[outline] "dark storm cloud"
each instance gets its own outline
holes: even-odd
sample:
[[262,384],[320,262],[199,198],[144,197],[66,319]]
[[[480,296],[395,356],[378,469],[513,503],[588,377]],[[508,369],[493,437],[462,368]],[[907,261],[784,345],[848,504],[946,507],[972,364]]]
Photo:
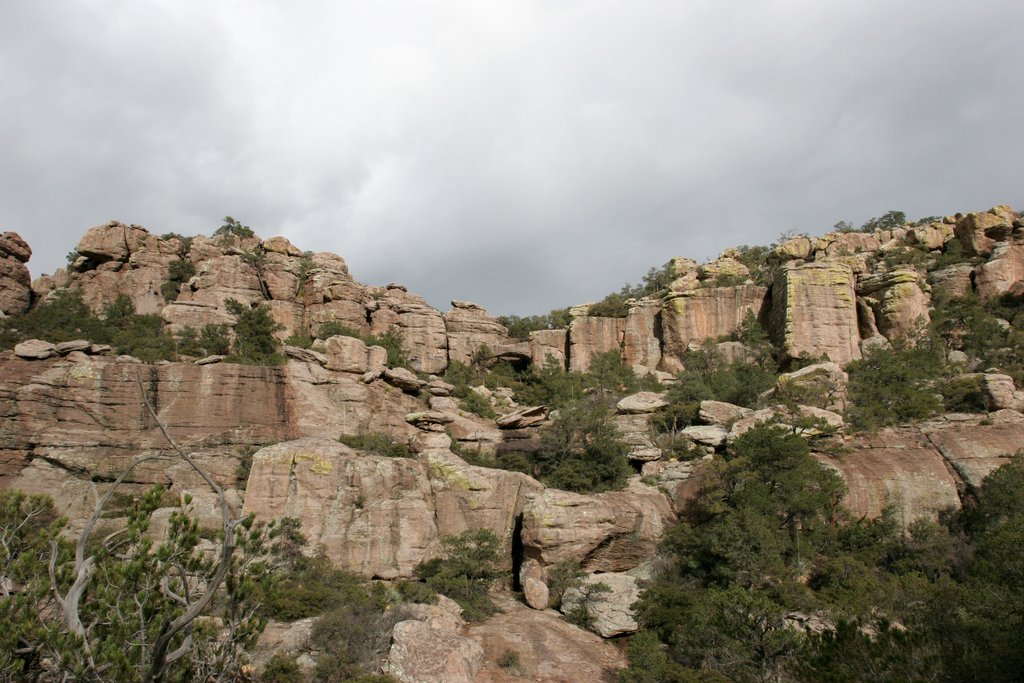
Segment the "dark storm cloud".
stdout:
[[915,216],[1023,202],[1024,132],[1018,122],[1024,103],[1024,6],[1014,1],[940,2],[541,2],[236,2],[76,2],[6,3],[0,11],[0,84],[8,102],[0,114],[0,229],[19,231],[34,247],[33,274],[54,270],[85,228],[112,218],[141,223],[155,232],[210,233],[226,213],[242,219],[263,235],[286,234],[300,247],[343,254],[356,278],[370,283],[402,282],[444,310],[452,297],[475,300],[497,313],[529,313],[598,298],[678,254],[704,259],[735,243],[769,243],[788,228],[822,233],[839,220],[858,222],[896,208]]

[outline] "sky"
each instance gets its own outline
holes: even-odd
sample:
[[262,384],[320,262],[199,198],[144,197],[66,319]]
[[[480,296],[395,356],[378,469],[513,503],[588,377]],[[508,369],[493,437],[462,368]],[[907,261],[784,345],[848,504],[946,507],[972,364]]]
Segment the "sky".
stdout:
[[821,235],[842,219],[856,225],[894,209],[916,218],[1009,204],[1024,210],[1024,3],[1019,0],[293,0],[0,0],[0,231],[16,231],[33,247],[32,277],[55,271],[88,228],[113,219],[142,225],[154,233],[211,234],[229,214],[264,236],[284,235],[301,249],[343,255],[354,278],[368,284],[402,283],[444,312],[452,299],[473,300],[495,314],[526,315],[600,299],[677,255],[708,261],[730,245],[771,243],[788,230]]

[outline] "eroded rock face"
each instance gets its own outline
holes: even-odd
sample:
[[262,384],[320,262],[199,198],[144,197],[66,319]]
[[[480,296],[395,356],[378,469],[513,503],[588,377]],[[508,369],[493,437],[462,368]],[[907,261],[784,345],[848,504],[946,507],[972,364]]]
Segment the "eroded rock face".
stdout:
[[31,249],[16,232],[4,232],[0,237],[0,313],[7,316],[23,314],[29,310],[32,297],[31,277],[28,269],[25,265],[31,256]]
[[987,256],[991,253],[996,243],[1006,240],[1013,230],[1013,222],[1016,216],[1012,209],[1006,206],[998,206],[988,211],[969,213],[959,218],[954,228],[956,236],[960,241],[966,254]]
[[677,372],[683,369],[682,358],[691,342],[702,343],[708,339],[714,339],[734,333],[749,313],[761,317],[768,289],[757,285],[741,285],[730,287],[713,287],[693,289],[679,294],[673,294],[666,298],[662,314],[663,344],[662,369],[671,372]]
[[508,330],[478,305],[468,302],[453,300],[451,303],[453,308],[443,316],[448,338],[448,359],[466,364],[470,363],[477,352],[484,347],[492,350],[508,341]]
[[473,683],[483,660],[483,650],[478,643],[455,633],[439,629],[421,621],[407,620],[397,624],[392,633],[392,644],[388,658],[387,669],[389,673],[403,683]]
[[974,271],[976,290],[979,296],[986,299],[998,296],[1008,291],[1016,283],[1024,279],[1024,243],[1004,243],[996,244],[992,251],[990,260],[976,267]]
[[546,488],[543,492],[527,495],[523,515],[522,539],[526,555],[546,566],[573,559],[580,561],[584,569],[593,572],[625,571],[638,565],[651,556],[660,537],[676,518],[665,495],[653,490],[612,492],[592,495],[583,495]]
[[640,366],[651,369],[657,368],[662,356],[660,336],[661,326],[661,311],[662,305],[660,300],[643,299],[630,307],[625,322],[623,337],[623,361],[629,367]]
[[841,364],[860,358],[859,335],[853,271],[847,264],[827,262],[823,263],[814,262],[796,266],[787,263],[777,274],[773,288],[770,330],[788,357],[795,358],[803,356],[815,357],[825,354],[831,361]]
[[402,334],[403,346],[412,367],[419,372],[430,373],[442,373],[447,366],[448,358],[448,344],[444,319],[437,310],[429,306],[422,297],[407,292],[404,287],[390,286],[382,292],[374,293],[374,308],[368,305],[371,311],[371,333],[382,334],[395,325]]
[[626,320],[622,318],[609,318],[589,316],[581,316],[573,319],[569,329],[569,370],[586,373],[595,355],[612,351],[618,352],[624,343]]
[[[583,580],[580,587],[567,589],[562,597],[561,612],[568,613],[584,604],[593,618],[593,628],[600,635],[605,638],[633,633],[639,628],[632,606],[639,598],[641,591],[636,577],[625,573],[592,574]],[[608,592],[592,592],[596,583],[608,588]]]

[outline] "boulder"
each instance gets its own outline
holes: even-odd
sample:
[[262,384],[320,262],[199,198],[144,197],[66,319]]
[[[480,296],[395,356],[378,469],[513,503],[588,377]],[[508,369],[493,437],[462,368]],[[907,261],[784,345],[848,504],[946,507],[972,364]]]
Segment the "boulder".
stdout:
[[769,328],[775,340],[782,348],[785,355],[790,358],[827,356],[830,360],[841,365],[860,357],[859,334],[853,271],[847,264],[814,262],[795,266],[788,263],[777,273],[772,292],[772,305]]
[[426,386],[427,391],[431,396],[438,397],[450,397],[456,386],[436,378],[429,381]]
[[699,419],[704,423],[710,425],[716,425],[727,427],[736,421],[745,417],[751,414],[753,410],[728,403],[718,401],[706,400],[700,402]]
[[322,366],[326,366],[330,360],[327,355],[314,350],[284,344],[283,349],[287,357],[292,358],[305,363],[316,363]]
[[547,363],[549,358],[553,359],[560,367],[565,367],[568,348],[568,331],[564,329],[551,329],[534,331],[530,333],[530,343],[531,362],[536,367],[542,367]]
[[52,343],[47,341],[36,339],[30,339],[15,345],[14,350],[15,355],[21,358],[33,360],[43,360],[49,358],[57,353],[56,346]]
[[990,259],[974,269],[974,282],[977,293],[983,299],[993,298],[1007,292],[1016,283],[1024,279],[1024,243],[1015,243],[1003,242],[993,248]]
[[682,430],[682,434],[686,437],[697,443],[715,448],[719,448],[726,443],[728,432],[725,428],[719,425],[696,425],[687,427]]
[[496,420],[496,424],[499,429],[521,429],[538,425],[546,419],[547,415],[547,406],[537,406],[535,407],[522,407],[515,410],[500,417]]
[[117,221],[112,221],[106,224],[89,229],[81,239],[76,248],[78,254],[88,260],[98,263],[113,261],[127,262],[130,253],[126,234],[127,226]]
[[[633,633],[639,629],[632,606],[639,599],[641,591],[635,576],[624,573],[589,574],[583,581],[580,587],[567,589],[563,596],[560,609],[565,615],[581,607],[587,609],[593,621],[593,631],[606,638]],[[594,586],[600,584],[610,589],[606,592],[594,591]]]
[[521,564],[519,579],[523,589],[525,601],[531,608],[540,610],[545,609],[549,606],[549,589],[545,581],[545,570],[535,559],[529,558]]
[[1018,411],[1024,410],[1024,392],[1017,390],[1012,377],[1008,375],[997,373],[985,373],[982,377],[982,385],[987,395],[990,410],[1001,410],[1006,409]]
[[302,257],[302,251],[296,247],[286,238],[282,236],[276,236],[265,239],[261,242],[261,246],[264,251],[268,253],[272,253],[284,256],[295,257]]
[[844,412],[847,404],[849,376],[837,363],[828,362],[810,365],[793,372],[780,375],[771,395],[777,398],[784,398],[800,404],[814,406],[836,412]]
[[669,402],[663,393],[644,391],[627,396],[619,401],[616,405],[616,411],[621,414],[651,413],[668,406]]
[[383,379],[389,384],[409,393],[417,393],[428,383],[418,378],[413,372],[404,368],[387,368],[383,373]]
[[614,416],[613,421],[622,441],[629,447],[628,458],[633,461],[646,462],[659,459],[663,456],[662,450],[654,443],[649,414],[637,413],[633,414],[622,414]]
[[392,633],[392,643],[386,666],[388,672],[402,683],[473,683],[483,660],[483,649],[474,641],[451,632],[435,628],[422,621],[408,620],[397,623]]
[[960,241],[966,255],[977,255],[986,256],[991,253],[996,243],[1007,239],[1013,231],[1013,223],[1016,215],[1010,207],[1004,206],[998,206],[986,212],[969,213],[960,217],[957,221],[954,229],[956,237]]
[[[841,430],[846,427],[842,416],[830,411],[811,406],[797,405],[795,410],[784,406],[776,406],[758,410],[733,424],[728,435],[728,440],[731,442],[756,425],[766,422],[773,422],[793,426],[794,421],[821,420],[827,428]],[[801,429],[801,433],[811,436],[817,435],[821,432],[813,427]]]
[[655,491],[625,491],[586,495],[551,489],[526,495],[522,526],[522,540],[526,557],[530,557],[547,566],[566,560],[578,560],[586,571],[626,571],[653,557],[659,539],[675,518],[668,500],[662,493]]
[[[13,256],[5,255],[0,257],[0,316],[21,315],[29,310],[32,298],[32,286],[30,272],[23,262]],[[6,236],[14,233],[5,233]]]
[[30,247],[18,233],[8,231],[0,234],[0,257],[10,257],[22,263],[27,263],[30,259],[32,252]]
[[455,418],[451,415],[442,412],[434,411],[420,411],[406,415],[405,421],[423,431],[444,432],[446,425],[452,422]]
[[64,356],[76,351],[88,352],[92,345],[88,340],[72,340],[70,341],[62,342],[55,344],[55,350],[57,354]]

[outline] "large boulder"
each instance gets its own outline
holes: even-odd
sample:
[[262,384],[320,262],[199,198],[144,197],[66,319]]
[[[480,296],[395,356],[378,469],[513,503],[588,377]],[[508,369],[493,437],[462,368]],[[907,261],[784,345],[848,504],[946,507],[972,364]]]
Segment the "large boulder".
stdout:
[[418,620],[408,620],[397,623],[392,633],[392,643],[386,667],[389,673],[403,683],[473,683],[483,660],[483,650],[477,642],[452,632],[440,629]]
[[842,365],[861,356],[853,271],[847,264],[814,262],[795,266],[788,262],[778,271],[773,285],[770,331],[788,358],[827,356],[829,360]]
[[383,334],[395,326],[402,335],[402,346],[408,357],[410,366],[417,371],[430,374],[442,373],[448,365],[448,342],[445,322],[440,313],[418,295],[408,293],[404,286],[390,285],[382,291],[373,289],[373,301],[367,303],[367,307],[371,312],[371,333]]
[[974,268],[974,279],[976,290],[979,296],[985,299],[993,298],[1007,292],[1016,283],[1024,279],[1024,243],[1016,243],[1004,242],[996,245],[992,250],[990,260]]
[[[16,234],[8,232],[0,236],[0,316],[20,315],[28,311],[32,301],[32,284],[30,272],[23,261],[15,255],[23,253],[17,248],[23,243]],[[5,248],[9,248],[16,253],[4,252]],[[7,247],[3,246],[3,240],[8,243]]]
[[857,294],[864,297],[874,311],[874,321],[877,326],[877,331],[891,341],[901,337],[912,337],[930,321],[930,297],[922,288],[920,275],[914,268],[897,268],[893,270],[861,276],[857,281]]
[[669,402],[666,398],[664,393],[642,391],[625,397],[616,404],[616,411],[621,414],[634,414],[651,413],[668,406]]
[[[593,622],[593,630],[604,638],[609,638],[636,632],[639,627],[632,606],[639,599],[641,591],[636,576],[626,573],[589,574],[578,587],[567,589],[563,595],[560,609],[565,615],[581,608],[586,609]],[[594,589],[598,584],[608,591]]]
[[527,495],[523,514],[522,538],[525,554],[547,566],[567,560],[578,560],[584,569],[593,572],[626,571],[651,558],[662,535],[675,518],[668,500],[663,494],[654,490],[640,491],[626,491],[585,495],[550,489]]
[[997,242],[1005,241],[1013,231],[1013,225],[1016,214],[1009,206],[998,206],[986,212],[969,213],[958,218],[954,230],[963,247],[965,254],[986,256],[990,254]]

